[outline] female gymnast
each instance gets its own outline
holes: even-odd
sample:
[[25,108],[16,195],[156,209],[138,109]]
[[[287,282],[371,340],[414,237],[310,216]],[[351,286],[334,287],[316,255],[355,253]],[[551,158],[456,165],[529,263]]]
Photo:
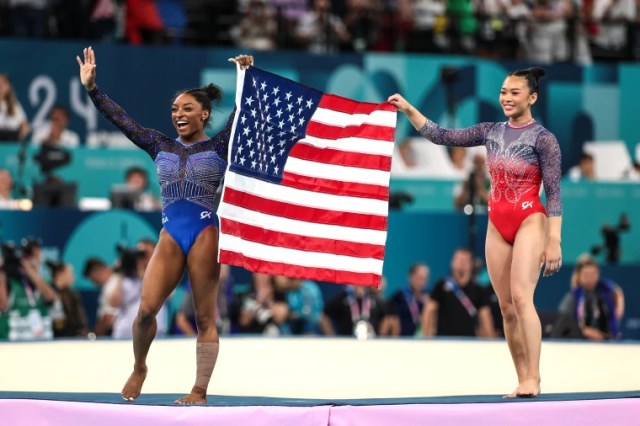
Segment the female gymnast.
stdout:
[[[215,324],[220,264],[216,260],[218,245],[218,231],[214,223],[214,196],[226,169],[228,145],[233,117],[233,112],[224,130],[210,139],[204,132],[211,119],[212,103],[221,100],[221,90],[212,84],[202,88],[186,90],[177,94],[172,103],[171,119],[179,137],[173,139],[155,130],[143,127],[132,119],[96,85],[96,60],[94,50],[90,47],[83,50],[84,60],[77,56],[81,81],[97,109],[135,144],[146,151],[154,161],[157,169],[163,205],[162,218],[163,228],[143,279],[140,307],[133,328],[134,368],[122,391],[123,398],[131,402],[139,396],[147,373],[146,358],[157,328],[155,316],[179,282],[186,266],[188,271],[193,297],[198,331],[196,352],[197,366],[195,383],[189,395],[178,399],[175,403],[186,404],[207,403],[206,392],[218,356],[219,339]],[[253,65],[253,56],[241,55],[229,60],[244,68]]]
[[[561,268],[561,242],[562,206],[560,193],[561,155],[558,142],[554,135],[532,118],[531,107],[539,97],[538,81],[546,72],[538,67],[511,72],[504,81],[498,98],[508,121],[481,123],[466,129],[446,130],[429,120],[399,94],[391,95],[388,100],[407,116],[414,127],[427,139],[437,144],[468,147],[486,145],[491,185],[485,255],[489,274],[498,298],[504,321],[505,335],[518,377],[518,387],[506,397],[531,397],[541,393],[539,368],[541,345],[541,324],[533,303],[534,292],[543,264],[545,277],[556,272]],[[547,200],[545,209],[538,196],[543,182]]]

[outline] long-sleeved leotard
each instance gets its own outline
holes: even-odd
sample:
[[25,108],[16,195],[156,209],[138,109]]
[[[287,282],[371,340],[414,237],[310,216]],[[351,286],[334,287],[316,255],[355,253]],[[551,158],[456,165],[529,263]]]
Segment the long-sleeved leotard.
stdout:
[[[562,205],[560,191],[561,165],[561,155],[559,145],[554,135],[536,122],[524,128],[512,128],[505,122],[483,123],[464,129],[451,130],[442,128],[428,119],[420,131],[424,137],[436,144],[443,145],[466,147],[485,145],[487,150],[487,161],[491,184],[489,207],[489,218],[508,244],[514,244],[516,234],[522,222],[531,214],[541,212],[550,216],[562,216]],[[541,183],[544,185],[547,209],[542,205],[539,196]]]
[[155,162],[161,193],[163,226],[187,254],[200,232],[207,227],[214,226],[214,200],[216,192],[226,170],[229,139],[234,115],[233,112],[225,128],[213,138],[186,145],[177,139],[173,139],[156,130],[143,127],[128,116],[126,112],[97,87],[88,93],[92,101],[98,110],[127,136],[133,143],[147,152]]

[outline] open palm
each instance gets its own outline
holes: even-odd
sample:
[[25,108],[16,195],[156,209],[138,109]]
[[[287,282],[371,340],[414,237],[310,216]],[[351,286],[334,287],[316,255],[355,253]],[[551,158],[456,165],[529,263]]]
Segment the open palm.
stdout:
[[84,61],[78,56],[75,57],[80,67],[80,78],[83,85],[87,90],[91,90],[95,87],[96,71],[96,66],[95,53],[91,46],[87,48],[83,49]]

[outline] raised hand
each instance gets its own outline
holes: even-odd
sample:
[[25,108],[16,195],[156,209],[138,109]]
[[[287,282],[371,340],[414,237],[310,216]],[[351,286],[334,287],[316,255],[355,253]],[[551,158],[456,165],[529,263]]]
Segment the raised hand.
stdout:
[[411,108],[411,104],[402,96],[401,95],[396,93],[390,96],[387,101],[388,102],[395,106],[399,110],[404,113],[408,113],[406,112]]
[[249,55],[239,55],[233,58],[229,58],[228,61],[234,63],[242,70],[246,69],[250,66],[254,66],[254,60],[253,56]]
[[96,72],[95,70],[96,66],[95,53],[92,47],[87,48],[83,49],[84,63],[79,56],[76,56],[76,59],[80,67],[80,78],[82,83],[86,90],[91,91],[95,86]]

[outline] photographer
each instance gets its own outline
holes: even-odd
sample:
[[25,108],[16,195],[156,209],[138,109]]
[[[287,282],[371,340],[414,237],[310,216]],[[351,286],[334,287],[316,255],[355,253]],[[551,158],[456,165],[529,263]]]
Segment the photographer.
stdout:
[[37,239],[30,238],[23,241],[20,249],[10,242],[3,244],[1,248],[3,262],[0,274],[0,339],[19,340],[52,339],[53,335],[52,320],[49,307],[60,301],[54,289],[42,279],[39,270],[40,247],[41,243]]
[[62,305],[64,316],[53,320],[54,337],[67,337],[86,336],[88,332],[87,320],[85,311],[78,293],[72,289],[75,279],[74,272],[71,265],[63,262],[47,261],[46,266],[51,270],[52,283],[57,293]]
[[481,154],[476,154],[473,158],[473,168],[468,177],[461,185],[456,188],[455,192],[454,205],[457,210],[465,210],[467,206],[472,206],[474,210],[486,210],[489,200],[489,191],[490,185],[487,172],[485,159]]

